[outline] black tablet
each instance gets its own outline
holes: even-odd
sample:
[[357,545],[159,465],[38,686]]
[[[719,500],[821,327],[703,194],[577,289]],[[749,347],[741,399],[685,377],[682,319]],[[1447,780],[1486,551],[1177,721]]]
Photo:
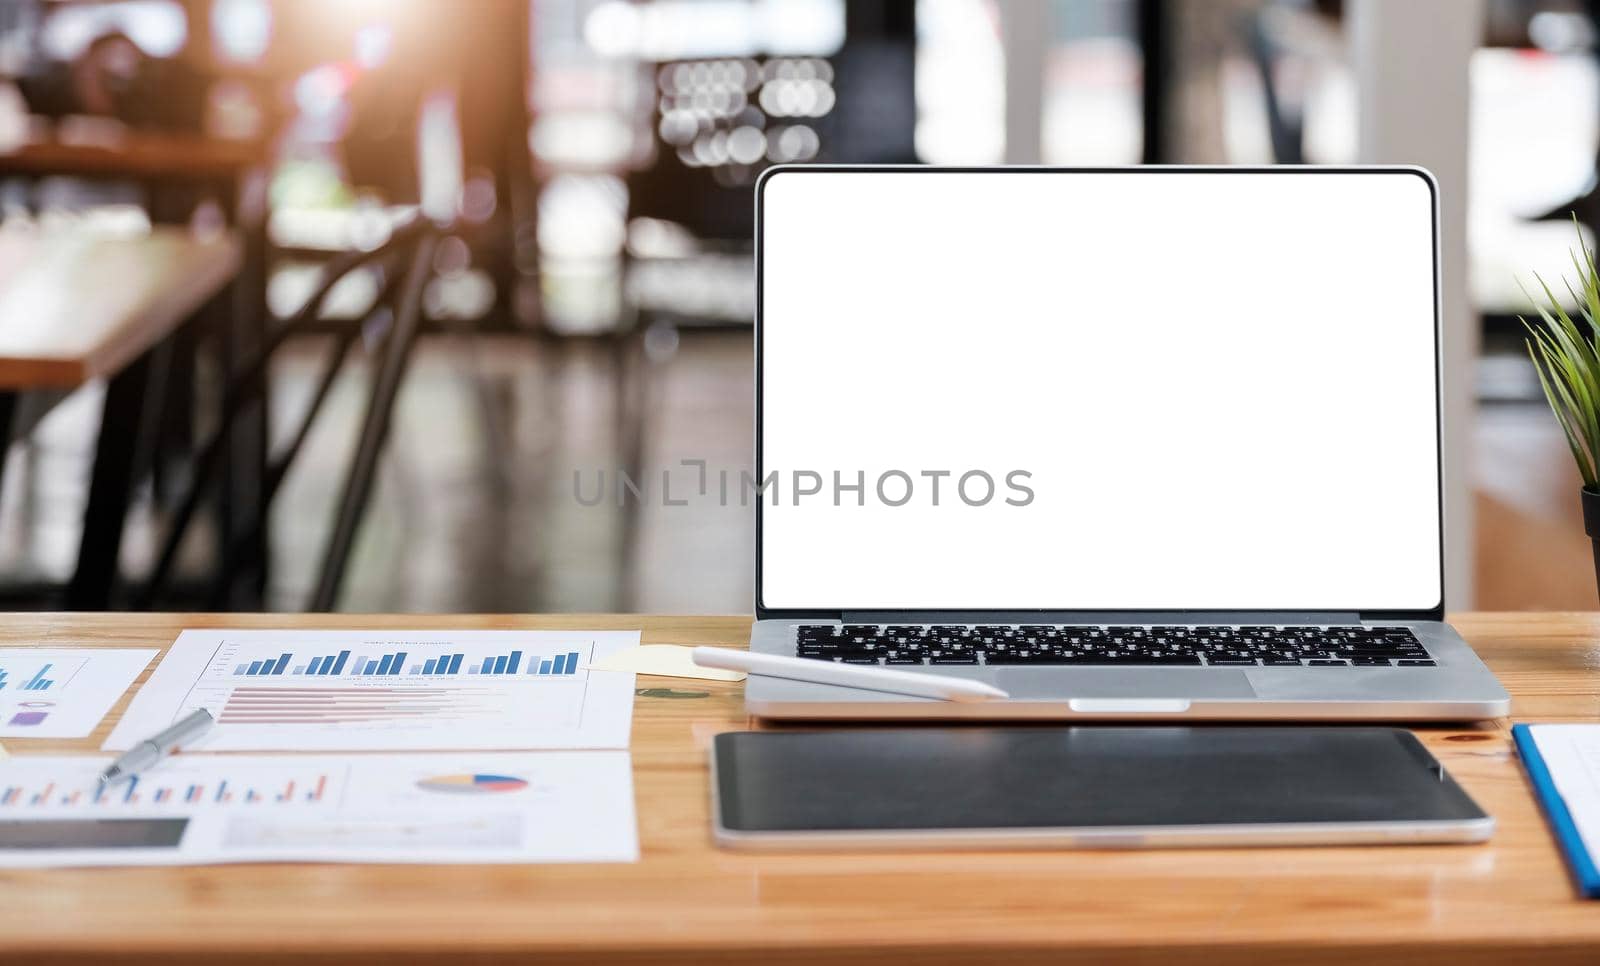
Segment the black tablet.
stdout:
[[720,844],[734,848],[1018,847],[1109,847],[1351,844],[1483,841],[1495,824],[1408,730],[1373,727],[1043,727],[1005,727],[894,728],[728,733],[717,736],[712,753],[715,837]]

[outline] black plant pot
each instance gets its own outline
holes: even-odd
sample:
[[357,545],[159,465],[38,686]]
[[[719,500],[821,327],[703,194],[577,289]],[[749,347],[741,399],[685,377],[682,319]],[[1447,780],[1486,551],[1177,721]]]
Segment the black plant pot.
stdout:
[[1600,491],[1584,487],[1581,491],[1581,500],[1585,531],[1591,539],[1596,570],[1597,586],[1600,586]]

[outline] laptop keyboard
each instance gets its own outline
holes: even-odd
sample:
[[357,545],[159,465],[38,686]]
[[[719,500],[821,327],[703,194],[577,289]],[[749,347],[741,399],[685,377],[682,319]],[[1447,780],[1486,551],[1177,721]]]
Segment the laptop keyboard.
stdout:
[[1410,630],[1403,627],[1335,626],[1244,626],[898,625],[801,625],[797,630],[797,650],[800,657],[854,664],[1031,666],[1056,665],[1282,667],[1434,667],[1436,663]]

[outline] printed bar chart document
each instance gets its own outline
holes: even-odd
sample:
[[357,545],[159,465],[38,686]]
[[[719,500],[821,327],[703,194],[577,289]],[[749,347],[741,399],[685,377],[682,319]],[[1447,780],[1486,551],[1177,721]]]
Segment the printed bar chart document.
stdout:
[[639,858],[629,753],[595,752],[388,754],[348,756],[176,756],[131,780],[107,788],[96,779],[110,759],[98,757],[15,757],[0,762],[0,868],[84,865],[164,865],[273,861],[436,863],[624,862]]
[[217,717],[217,725],[189,750],[221,751],[626,748],[630,736],[634,675],[590,672],[587,665],[639,643],[638,631],[207,631],[185,630],[136,696],[103,747],[122,751],[202,706]]
[[33,738],[86,738],[159,651],[153,649],[89,648],[0,648],[0,737]]

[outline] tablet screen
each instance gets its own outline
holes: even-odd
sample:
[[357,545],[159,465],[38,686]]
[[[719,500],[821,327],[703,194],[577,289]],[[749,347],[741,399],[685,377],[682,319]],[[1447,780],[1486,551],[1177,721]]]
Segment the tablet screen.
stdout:
[[1469,821],[1486,817],[1409,732],[1384,728],[1165,726],[865,729],[851,731],[722,734],[715,748],[722,825],[734,832],[873,831],[1167,827]]

